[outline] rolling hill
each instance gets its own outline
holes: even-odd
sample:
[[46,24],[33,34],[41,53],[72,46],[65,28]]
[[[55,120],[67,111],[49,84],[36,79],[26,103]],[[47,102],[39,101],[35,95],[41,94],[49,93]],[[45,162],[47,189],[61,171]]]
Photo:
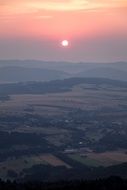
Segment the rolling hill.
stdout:
[[86,70],[77,74],[76,73],[76,77],[93,77],[102,78],[106,78],[116,80],[120,80],[127,81],[127,71],[124,71],[120,70],[110,67],[97,67],[99,68],[90,69],[86,71]]
[[59,71],[48,69],[32,68],[28,68],[16,66],[8,66],[6,67],[1,67],[0,70],[0,82],[16,82],[33,81],[47,81],[59,79],[63,79],[67,77],[67,74],[65,72]]

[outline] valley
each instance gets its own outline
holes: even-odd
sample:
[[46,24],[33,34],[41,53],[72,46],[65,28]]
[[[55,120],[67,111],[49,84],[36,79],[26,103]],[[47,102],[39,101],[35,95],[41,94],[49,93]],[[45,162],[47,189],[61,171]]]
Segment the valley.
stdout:
[[[0,92],[1,96],[0,105],[0,157],[1,178],[5,179],[8,178],[13,179],[26,177],[27,172],[31,171],[33,167],[37,167],[40,165],[42,168],[47,167],[49,172],[52,169],[49,167],[56,167],[56,175],[60,172],[58,167],[64,167],[64,172],[75,170],[78,168],[91,167],[98,171],[100,176],[102,171],[98,170],[101,166],[105,172],[105,168],[123,164],[127,162],[127,127],[127,83],[103,79],[93,79],[73,78],[62,81],[52,81],[47,83],[47,86],[53,86],[49,93],[49,88],[45,88],[45,83],[27,83],[4,84],[0,85],[0,89],[3,89],[6,93],[6,86],[8,91],[5,96],[2,90]],[[33,86],[31,94],[27,92],[31,88],[31,84]],[[20,85],[23,87],[21,92],[16,89],[20,89]],[[37,91],[39,87],[42,91]]]

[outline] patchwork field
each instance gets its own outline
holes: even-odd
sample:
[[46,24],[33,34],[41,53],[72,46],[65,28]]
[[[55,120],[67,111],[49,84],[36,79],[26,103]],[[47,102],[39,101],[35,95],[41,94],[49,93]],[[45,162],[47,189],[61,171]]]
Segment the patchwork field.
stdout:
[[35,165],[41,164],[42,165],[50,165],[55,167],[59,166],[63,166],[69,169],[70,168],[72,167],[70,166],[63,161],[57,157],[51,154],[40,154],[42,155],[34,156],[35,155],[31,156],[27,157],[28,156],[24,156],[20,158],[10,158],[5,161],[1,162],[0,163],[0,178],[5,178],[6,180],[9,171],[12,171],[18,174],[24,169],[26,169],[30,168]]
[[43,95],[11,95],[11,99],[9,101],[1,102],[0,105],[0,112],[5,113],[5,112],[9,113],[13,113],[20,114],[24,112],[30,112],[45,116],[60,115],[70,111],[72,109],[80,109],[89,111],[90,110],[107,109],[112,109],[117,111],[117,110],[127,106],[127,102],[126,95],[127,94],[126,89],[122,88],[123,89],[119,88],[111,87],[96,87],[96,85],[90,85],[92,86],[84,85],[79,85],[72,88],[72,91],[68,92],[58,93],[51,93]]
[[57,157],[51,154],[44,154],[40,156],[39,157],[39,158],[51,165],[54,166],[65,166],[67,168],[71,168],[71,166],[70,166],[61,160]]
[[49,170],[61,166],[69,171],[75,169],[74,164],[81,165],[81,168],[86,166],[95,167],[95,168],[101,166],[106,167],[121,164],[127,161],[127,140],[127,91],[126,87],[115,86],[103,84],[102,85],[90,84],[78,84],[66,90],[61,88],[62,90],[58,92],[42,94],[15,94],[7,95],[4,100],[1,95],[0,108],[0,172],[0,176],[5,178],[10,175],[15,175],[23,172],[24,169],[29,169],[32,171],[32,167],[41,164],[42,166],[52,166]]

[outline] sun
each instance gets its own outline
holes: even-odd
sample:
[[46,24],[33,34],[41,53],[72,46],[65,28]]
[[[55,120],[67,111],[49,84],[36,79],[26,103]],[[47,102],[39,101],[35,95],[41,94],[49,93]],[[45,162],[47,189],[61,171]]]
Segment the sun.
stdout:
[[61,43],[63,47],[65,47],[69,46],[69,41],[67,40],[63,40]]

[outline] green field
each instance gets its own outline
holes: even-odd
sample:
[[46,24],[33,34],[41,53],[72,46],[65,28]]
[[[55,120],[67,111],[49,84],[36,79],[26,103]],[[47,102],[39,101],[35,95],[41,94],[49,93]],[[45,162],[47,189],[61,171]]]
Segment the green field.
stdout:
[[102,165],[98,160],[87,158],[89,157],[83,157],[77,154],[71,154],[73,155],[69,155],[69,159],[70,158],[85,165],[89,166],[93,166],[97,167]]
[[107,167],[108,166],[120,164],[125,162],[126,164],[127,160],[127,157],[126,152],[122,151],[115,151],[111,152],[97,153],[88,153],[83,155],[76,153],[78,154],[72,154],[68,155],[69,157],[70,158],[76,161],[88,166],[92,166],[96,167],[101,166]]

